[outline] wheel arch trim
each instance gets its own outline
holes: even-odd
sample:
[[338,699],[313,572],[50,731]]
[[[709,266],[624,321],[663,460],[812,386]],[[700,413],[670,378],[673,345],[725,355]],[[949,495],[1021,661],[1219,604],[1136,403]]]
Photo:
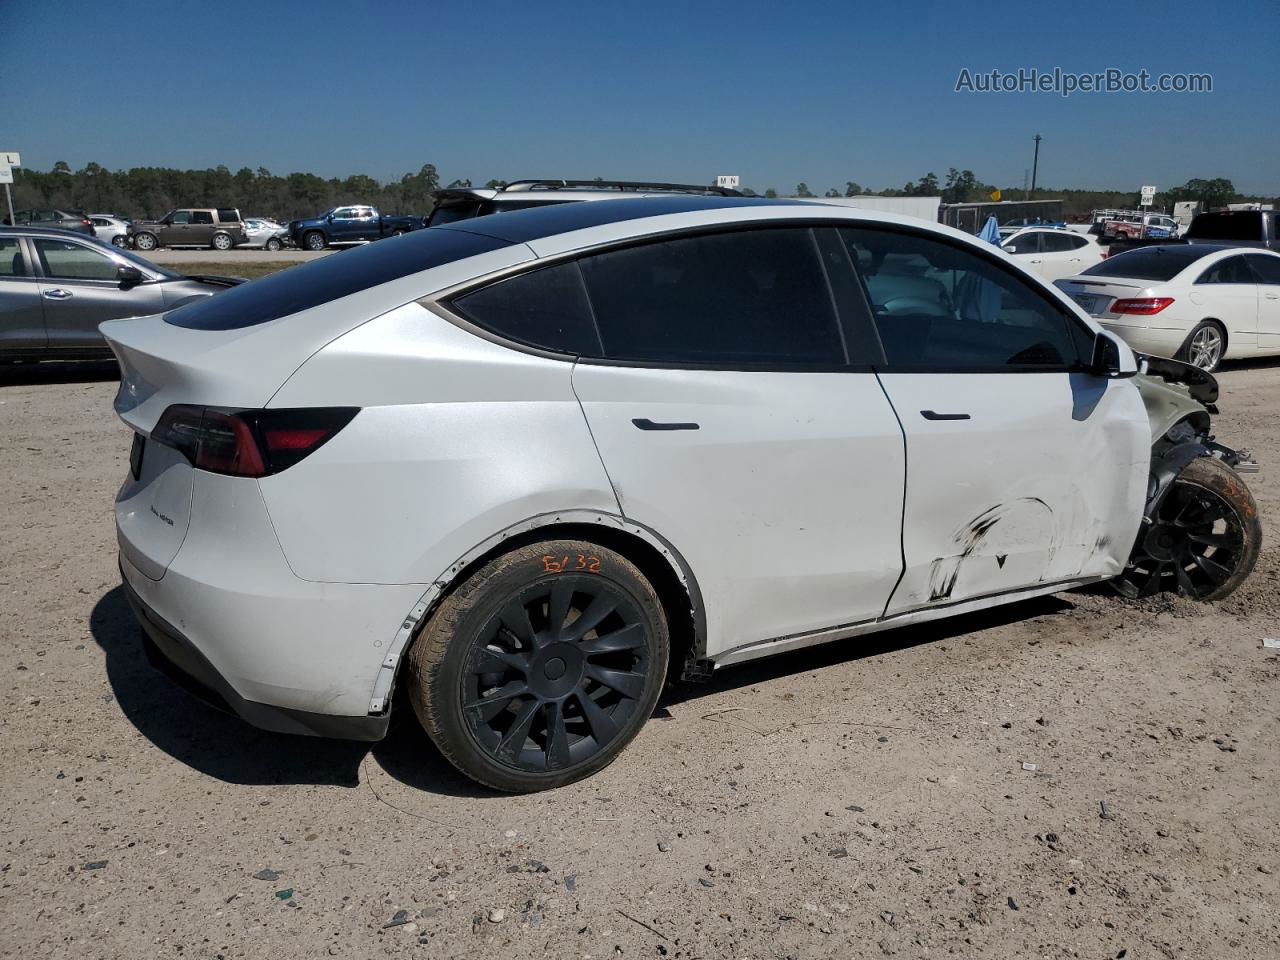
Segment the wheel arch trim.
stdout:
[[643,542],[662,557],[686,594],[692,614],[692,657],[705,657],[707,636],[706,615],[701,592],[689,564],[675,547],[657,532],[620,515],[598,510],[572,509],[542,513],[511,525],[485,539],[460,556],[435,578],[403,619],[392,640],[384,649],[369,708],[370,715],[381,715],[389,710],[400,668],[411,641],[427,618],[462,574],[483,558],[501,552],[504,545],[528,533],[556,527],[595,527],[628,536]]

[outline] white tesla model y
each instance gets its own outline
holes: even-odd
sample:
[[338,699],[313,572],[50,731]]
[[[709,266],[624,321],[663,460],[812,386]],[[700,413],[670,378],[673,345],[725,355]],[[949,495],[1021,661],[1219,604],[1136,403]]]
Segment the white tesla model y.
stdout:
[[1240,458],[1207,436],[1214,378],[1180,363],[1144,360],[1003,252],[948,228],[847,208],[717,197],[675,196],[553,206],[436,227],[283,272],[163,315],[102,325],[123,371],[115,409],[135,434],[130,470],[116,502],[122,576],[154,661],[210,700],[267,729],[373,739],[385,733],[392,704],[407,699],[442,752],[467,775],[498,789],[523,792],[567,783],[610,763],[652,712],[663,683],[765,655],[1111,579],[1130,595],[1168,588],[1208,600],[1229,594],[1251,571],[1260,537],[1254,503],[1233,469]]

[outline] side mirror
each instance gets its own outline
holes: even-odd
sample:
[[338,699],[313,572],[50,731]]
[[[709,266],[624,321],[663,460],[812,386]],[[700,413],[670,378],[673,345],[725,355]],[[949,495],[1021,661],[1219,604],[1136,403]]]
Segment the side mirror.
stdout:
[[1095,337],[1093,354],[1090,365],[1091,372],[1096,375],[1111,378],[1125,378],[1135,376],[1139,371],[1137,360],[1131,348],[1115,334],[1104,330]]
[[326,221],[331,223],[334,219],[334,215],[331,213],[326,216]]
[[118,267],[116,275],[118,281],[123,285],[135,285],[141,283],[144,279],[143,275],[139,269],[135,267],[126,265],[122,265]]

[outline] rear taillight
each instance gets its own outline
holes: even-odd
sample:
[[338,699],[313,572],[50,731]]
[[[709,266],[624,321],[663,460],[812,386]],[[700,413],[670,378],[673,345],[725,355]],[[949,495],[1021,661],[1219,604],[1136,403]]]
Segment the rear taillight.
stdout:
[[179,450],[194,467],[211,472],[244,477],[261,477],[280,472],[295,464],[319,448],[347,424],[358,413],[358,408],[307,408],[260,410],[230,410],[190,405],[172,405],[164,412],[151,436],[152,441]]
[[1111,313],[1147,316],[1157,314],[1174,302],[1174,298],[1162,297],[1150,298],[1116,299],[1109,308]]

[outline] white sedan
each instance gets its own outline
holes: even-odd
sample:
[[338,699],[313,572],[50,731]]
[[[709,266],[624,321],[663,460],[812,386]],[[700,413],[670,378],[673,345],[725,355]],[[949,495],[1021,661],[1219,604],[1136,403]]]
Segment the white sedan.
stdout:
[[261,218],[249,218],[244,221],[246,234],[248,238],[247,242],[240,244],[240,248],[261,249],[272,251],[277,251],[283,248],[288,242],[288,232],[287,227],[275,221]]
[[1280,253],[1211,244],[1172,244],[1134,249],[1109,258],[1074,277],[1058,281],[1058,286],[1107,329],[1117,334],[1138,352],[1183,360],[1211,372],[1224,360],[1280,355]]
[[1002,247],[1019,263],[1049,282],[1075,275],[1104,259],[1103,249],[1094,237],[1062,229],[1038,227],[1020,229],[1002,241]]

